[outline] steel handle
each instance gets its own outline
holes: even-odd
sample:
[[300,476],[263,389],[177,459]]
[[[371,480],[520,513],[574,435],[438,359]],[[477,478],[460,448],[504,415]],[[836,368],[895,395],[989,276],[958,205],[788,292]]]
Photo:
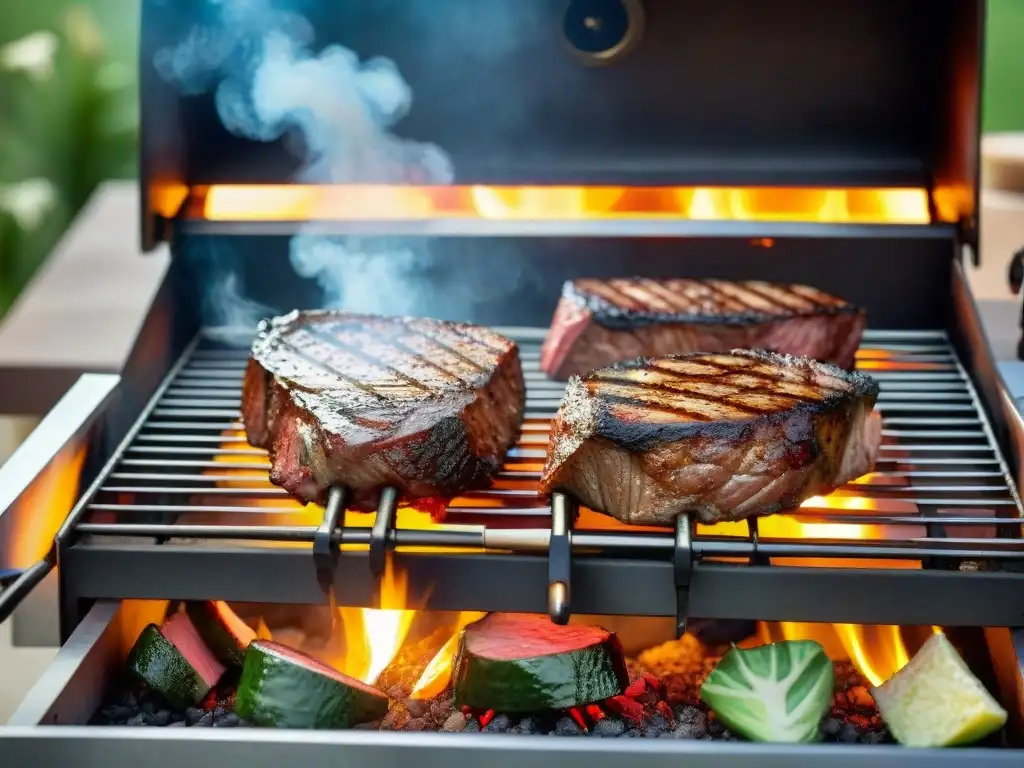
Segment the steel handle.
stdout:
[[46,490],[47,472],[55,457],[80,443],[95,423],[112,396],[120,380],[119,376],[111,374],[86,374],[81,376],[0,469],[0,585],[6,585],[0,596],[0,622],[6,620],[14,610],[56,565],[56,549],[51,532],[43,532],[33,546],[47,553],[38,561],[25,569],[25,554],[16,550],[26,543],[18,538],[26,536],[25,531],[40,530],[28,524],[46,513],[31,501],[31,494]]

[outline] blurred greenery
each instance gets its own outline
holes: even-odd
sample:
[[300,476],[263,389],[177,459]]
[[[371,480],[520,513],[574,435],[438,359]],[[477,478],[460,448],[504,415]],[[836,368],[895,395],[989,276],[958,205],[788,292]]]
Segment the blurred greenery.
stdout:
[[136,173],[137,103],[135,68],[138,14],[135,0],[0,0],[0,233],[0,316],[44,259],[98,183],[107,178],[132,176]]
[[[0,0],[0,316],[49,252],[98,183],[107,178],[134,175],[137,132],[137,95],[134,87],[139,0]],[[1024,60],[1020,43],[1024,38],[1024,0],[990,0],[984,120],[985,130],[1024,130]],[[57,45],[50,72],[12,71],[3,63],[3,46],[42,31],[56,34]],[[10,184],[30,182],[12,189]]]

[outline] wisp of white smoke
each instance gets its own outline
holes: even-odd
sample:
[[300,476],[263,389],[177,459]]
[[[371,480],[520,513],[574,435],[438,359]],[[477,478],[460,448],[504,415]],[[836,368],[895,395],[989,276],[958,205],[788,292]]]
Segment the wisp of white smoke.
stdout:
[[[313,32],[308,20],[274,0],[207,0],[207,18],[195,26],[181,44],[158,52],[154,63],[163,77],[191,95],[213,90],[219,117],[229,132],[264,143],[296,132],[302,137],[303,163],[297,181],[315,183],[392,183],[447,184],[454,180],[451,160],[437,145],[398,138],[391,130],[412,109],[412,91],[392,61],[381,57],[361,60],[356,53],[335,44],[315,53],[310,47]],[[425,240],[338,237],[301,232],[290,243],[291,262],[298,275],[316,280],[324,292],[323,306],[386,314],[416,314],[420,305],[417,284],[433,269]],[[465,272],[442,279],[447,302],[479,301],[482,293],[467,286],[487,282],[486,270],[468,264]],[[236,312],[223,309],[230,301],[238,305],[237,281],[219,280],[210,289],[219,292],[205,304],[220,307],[221,314],[237,320],[249,319],[255,308],[239,305]]]

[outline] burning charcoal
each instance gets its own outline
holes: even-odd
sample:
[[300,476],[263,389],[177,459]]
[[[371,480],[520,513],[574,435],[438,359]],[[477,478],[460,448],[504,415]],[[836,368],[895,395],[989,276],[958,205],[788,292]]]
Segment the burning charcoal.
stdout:
[[478,732],[481,730],[480,725],[478,721],[474,719],[470,719],[466,724],[463,730],[465,732]]
[[444,722],[448,719],[454,708],[453,703],[451,699],[436,699],[429,704],[431,718],[438,722]]
[[169,710],[161,709],[154,714],[152,722],[156,726],[160,726],[164,727],[170,724],[172,720],[172,714]]
[[130,726],[144,726],[148,724],[146,721],[146,716],[141,713],[132,717],[126,721],[125,725]]
[[410,699],[405,702],[406,708],[412,718],[421,718],[425,716],[430,708],[429,702],[421,699]]
[[409,731],[424,731],[427,727],[427,722],[425,718],[421,717],[408,719],[402,730]]
[[409,698],[412,689],[410,684],[404,683],[399,683],[390,687],[386,692],[389,698],[394,700],[403,701]]
[[207,713],[202,709],[198,707],[190,707],[185,710],[185,721],[190,726],[196,725],[202,717],[204,717]]
[[864,686],[852,686],[846,693],[849,703],[858,708],[865,709],[875,709],[875,703],[873,698]]
[[186,725],[185,720],[180,720],[169,723],[167,727],[185,727]]
[[578,736],[583,734],[583,731],[571,717],[566,716],[559,719],[555,724],[554,733],[560,736]]
[[225,712],[222,716],[218,717],[215,714],[214,727],[237,727],[240,718],[234,712]]
[[401,706],[396,706],[391,709],[383,719],[381,726],[381,730],[401,730],[411,718],[407,710]]
[[626,729],[624,722],[618,718],[606,717],[595,724],[591,730],[593,736],[606,738],[611,737],[617,737],[623,735]]
[[[363,723],[356,724],[352,726],[352,730],[376,731],[381,729],[382,722],[381,718]],[[245,723],[247,727],[256,727],[247,721],[240,719],[240,723]]]
[[845,743],[857,743],[860,739],[860,731],[851,723],[847,722],[842,725],[838,735],[839,741]]
[[642,737],[642,733],[639,729],[635,728],[631,728],[626,730],[622,737],[635,738]]
[[498,714],[492,718],[490,722],[482,730],[486,732],[504,733],[509,731],[511,724],[510,718],[506,715],[502,714]]
[[669,730],[669,724],[661,715],[655,714],[648,718],[644,725],[643,730],[645,736],[650,737],[657,737]]
[[677,723],[673,733],[676,738],[697,740],[702,738],[706,735],[708,722],[706,714],[695,707],[689,706],[681,706],[676,709],[676,715]]
[[460,712],[456,711],[451,714],[444,722],[442,729],[447,732],[460,732],[464,730],[467,724],[465,716]]
[[195,724],[196,727],[212,727],[214,722],[214,716],[213,712],[205,712],[203,715]]
[[843,725],[843,721],[839,718],[830,716],[822,720],[821,729],[822,734],[827,738],[834,738],[838,736],[839,732]]
[[213,710],[215,720],[221,718],[228,713],[225,707],[221,705],[217,705]]

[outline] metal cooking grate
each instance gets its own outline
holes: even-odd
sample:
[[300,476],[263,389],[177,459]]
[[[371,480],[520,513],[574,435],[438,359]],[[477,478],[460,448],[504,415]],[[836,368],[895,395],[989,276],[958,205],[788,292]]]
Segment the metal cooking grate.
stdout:
[[[141,537],[151,551],[225,543],[262,548],[310,544],[326,531],[331,542],[361,547],[385,540],[384,547],[445,547],[450,554],[480,554],[483,549],[545,555],[561,538],[552,537],[552,506],[535,489],[545,457],[549,420],[559,405],[563,384],[547,380],[538,365],[543,329],[498,329],[519,341],[528,388],[526,423],[494,487],[453,499],[442,522],[432,521],[428,513],[403,508],[395,514],[392,498],[385,497],[372,532],[374,515],[350,514],[337,525],[318,508],[305,508],[268,482],[266,453],[246,444],[239,420],[240,383],[249,350],[201,335],[181,359],[124,448],[86,503],[76,528],[86,544],[111,540],[104,537]],[[885,443],[875,472],[823,499],[813,499],[798,510],[758,521],[695,527],[692,531],[629,527],[585,509],[579,512],[566,553],[576,565],[590,557],[670,560],[683,543],[694,561],[764,565],[774,570],[856,564],[866,568],[964,569],[964,561],[1003,562],[1024,557],[1024,542],[1020,538],[1020,502],[971,383],[944,332],[867,332],[857,358],[859,368],[879,379]]]

